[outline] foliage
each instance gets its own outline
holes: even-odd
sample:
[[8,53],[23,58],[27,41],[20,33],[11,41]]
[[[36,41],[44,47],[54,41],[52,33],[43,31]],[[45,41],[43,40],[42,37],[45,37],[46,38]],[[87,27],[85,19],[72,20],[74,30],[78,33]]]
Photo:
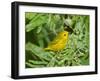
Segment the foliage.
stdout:
[[[89,16],[87,15],[81,15],[63,14],[58,14],[40,13],[26,12],[25,15],[25,32],[26,40],[25,45],[26,63],[26,68],[45,67],[53,67],[70,66],[76,66],[85,65],[89,65]],[[61,51],[57,52],[50,51],[46,51],[42,50],[48,45],[48,43],[54,39],[58,32],[60,32],[64,30],[64,24],[71,27],[73,30],[73,31],[69,36],[68,44],[67,44],[66,48]]]

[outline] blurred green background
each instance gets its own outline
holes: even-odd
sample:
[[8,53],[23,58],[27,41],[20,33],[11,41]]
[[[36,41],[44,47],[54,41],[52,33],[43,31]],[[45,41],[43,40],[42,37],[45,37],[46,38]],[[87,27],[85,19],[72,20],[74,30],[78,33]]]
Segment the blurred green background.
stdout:
[[[26,68],[32,68],[49,67],[57,67],[72,66],[76,66],[89,65],[89,15],[84,15],[66,14],[58,14],[44,13],[40,13],[26,12],[25,15],[25,64]],[[54,39],[58,32],[60,32],[64,30],[64,25],[65,23],[67,27],[68,25],[73,31],[73,32],[69,34],[69,38],[68,43],[66,47],[66,48],[61,51],[57,53],[58,52],[48,51],[44,51],[43,48],[45,48],[48,44],[48,43]]]

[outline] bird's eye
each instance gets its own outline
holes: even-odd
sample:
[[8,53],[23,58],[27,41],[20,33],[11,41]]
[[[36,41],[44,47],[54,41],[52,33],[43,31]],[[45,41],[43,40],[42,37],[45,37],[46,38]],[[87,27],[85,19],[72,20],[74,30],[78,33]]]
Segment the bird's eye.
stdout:
[[63,35],[66,36],[66,34]]

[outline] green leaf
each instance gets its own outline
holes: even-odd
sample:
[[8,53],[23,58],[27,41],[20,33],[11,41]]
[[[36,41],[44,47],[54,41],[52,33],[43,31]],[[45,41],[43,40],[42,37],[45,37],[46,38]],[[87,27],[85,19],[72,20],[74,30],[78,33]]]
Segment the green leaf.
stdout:
[[33,55],[36,55],[38,57],[49,61],[51,58],[49,58],[53,56],[49,55],[51,54],[47,52],[43,52],[45,51],[41,48],[29,42],[30,43],[27,43],[25,48],[26,48],[27,51],[31,51]]
[[30,12],[26,12],[25,14],[25,18],[29,19],[30,20],[36,16],[36,13]]
[[26,62],[26,64],[25,62],[26,66],[33,68],[35,66],[33,64]]
[[42,29],[42,26],[39,26],[37,29],[37,33],[40,33]]
[[51,67],[54,66],[56,59],[54,58],[52,58],[48,64],[47,67]]
[[46,23],[46,17],[45,16],[37,15],[38,16],[34,16],[36,17],[32,19],[29,24],[27,24],[25,28],[26,28],[26,32],[28,32],[36,28],[36,27],[40,27],[41,26],[45,23]]
[[44,64],[43,65],[48,63],[44,61],[39,61],[29,60],[30,63],[35,64],[39,64],[37,65],[42,64],[40,65]]
[[30,63],[27,62],[25,63],[27,67],[33,68],[37,68],[44,67],[43,65],[34,65]]

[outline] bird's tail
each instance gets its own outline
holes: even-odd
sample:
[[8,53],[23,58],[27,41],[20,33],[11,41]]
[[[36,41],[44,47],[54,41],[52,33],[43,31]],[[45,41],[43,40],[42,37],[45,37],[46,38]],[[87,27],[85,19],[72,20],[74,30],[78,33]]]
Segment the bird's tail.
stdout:
[[45,51],[51,50],[51,49],[47,47],[48,48],[44,48]]

